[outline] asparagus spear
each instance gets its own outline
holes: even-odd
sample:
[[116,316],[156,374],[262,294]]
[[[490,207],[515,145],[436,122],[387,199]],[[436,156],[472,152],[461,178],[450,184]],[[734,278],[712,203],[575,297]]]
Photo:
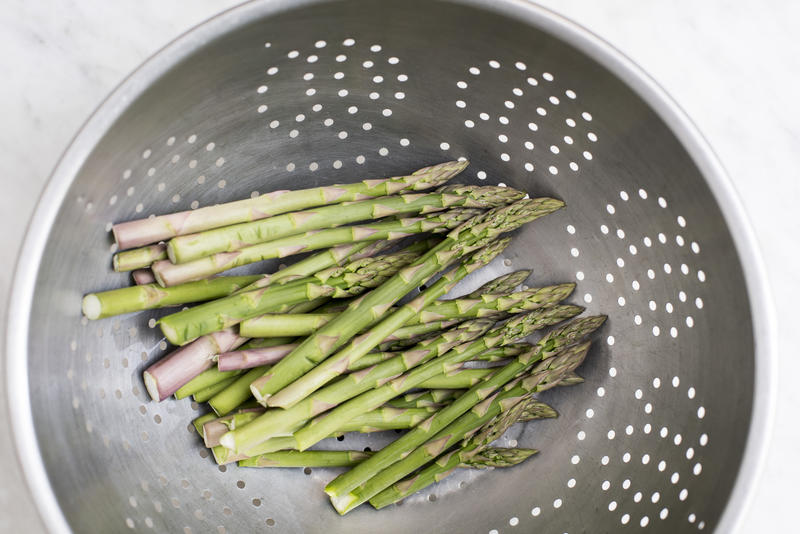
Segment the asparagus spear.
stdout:
[[163,317],[159,322],[162,331],[170,342],[177,345],[183,344],[197,337],[232,326],[245,319],[306,301],[326,296],[342,297],[357,294],[380,283],[415,258],[418,254],[401,251],[393,254],[356,260],[343,267],[334,267],[305,278],[229,296]]
[[340,351],[266,400],[269,406],[288,407],[308,396],[314,391],[346,370],[349,365],[365,355],[398,328],[405,324],[432,302],[449,291],[461,280],[471,273],[487,264],[510,244],[510,237],[492,242],[463,261],[461,265],[445,274],[411,301],[390,314],[368,331],[354,339]]
[[455,397],[463,393],[456,390],[446,389],[440,390],[433,390],[413,392],[391,400],[386,403],[386,406],[391,406],[397,408],[415,408],[433,406],[439,406]]
[[246,343],[241,346],[242,350],[270,347],[287,344],[295,340],[291,337],[274,337],[272,338],[265,338],[251,339]]
[[[526,343],[517,343],[506,346],[496,347],[487,350],[473,358],[474,361],[491,362],[498,362],[507,360],[507,358],[518,355],[530,349],[530,345]],[[379,356],[386,354],[394,354],[394,352],[380,352],[369,354],[348,367],[348,371],[354,371],[369,367],[380,361]]]
[[112,262],[114,271],[120,272],[133,271],[151,266],[156,261],[167,259],[166,244],[156,244],[136,249],[128,250],[114,254]]
[[208,403],[217,415],[223,416],[229,413],[242,403],[246,401],[251,396],[250,385],[255,379],[262,375],[269,366],[263,366],[254,368],[240,376],[231,384],[225,389],[209,399]]
[[289,353],[299,345],[296,342],[289,344],[279,345],[263,348],[231,351],[219,355],[217,359],[217,367],[220,372],[234,372],[237,370],[249,369],[274,364]]
[[[184,385],[175,392],[175,398],[180,399],[192,395],[213,385],[231,378],[240,376],[245,371],[241,370],[221,371],[216,367],[211,367],[198,375]],[[240,346],[238,349],[243,351],[249,349],[257,350],[262,348],[278,346],[292,341],[292,338],[270,338],[268,339],[252,340]],[[248,393],[249,391],[249,382],[248,384]]]
[[257,276],[238,276],[220,277],[208,280],[204,280],[163,288],[157,284],[150,284],[138,285],[84,295],[82,303],[82,311],[87,318],[92,320],[139,311],[211,300],[226,296],[252,283],[261,277]]
[[143,377],[146,388],[152,399],[159,402],[170,396],[190,380],[211,366],[213,362],[213,357],[220,353],[229,351],[245,342],[245,338],[241,338],[232,329],[226,329],[200,338],[193,343],[180,348],[153,364],[144,371]]
[[217,418],[217,415],[213,413],[208,413],[195,418],[192,422],[193,425],[198,434],[202,437],[203,435],[203,428],[204,424]]
[[169,239],[176,236],[194,233],[210,229],[274,216],[280,214],[318,206],[394,194],[406,191],[419,191],[439,186],[463,170],[469,163],[452,161],[420,169],[411,175],[378,180],[365,180],[360,182],[292,191],[275,191],[258,197],[152,218],[119,223],[111,227],[120,250]]
[[476,290],[466,296],[466,298],[480,298],[481,295],[488,293],[494,293],[503,294],[512,292],[529,277],[532,271],[525,269],[506,274],[493,279],[481,286]]
[[174,395],[177,400],[190,396],[215,384],[226,381],[230,378],[239,376],[243,371],[234,371],[220,372],[216,367],[212,367],[199,374],[176,391]]
[[513,361],[500,369],[489,379],[473,387],[447,407],[441,410],[423,425],[414,429],[383,449],[376,455],[352,470],[339,476],[326,486],[325,491],[330,495],[335,506],[340,513],[346,512],[358,501],[362,502],[372,496],[361,492],[356,500],[347,494],[366,482],[376,474],[401,459],[409,452],[423,443],[453,421],[514,377],[540,360],[550,358],[563,347],[575,342],[597,329],[605,321],[605,316],[597,316],[575,320],[550,332],[537,343],[532,350],[519,356]]
[[[283,282],[309,276],[333,267],[341,266],[346,262],[352,262],[374,256],[392,246],[395,242],[386,240],[370,242],[366,241],[340,245],[321,251],[278,271],[272,274],[263,275],[260,279],[239,291],[244,292],[266,287],[277,282]],[[404,248],[405,252],[412,252],[423,253],[440,240],[429,239],[416,242]],[[320,311],[335,311],[331,303],[326,303]]]
[[524,194],[514,189],[499,187],[458,186],[445,193],[408,194],[383,197],[320,207],[305,211],[293,212],[245,223],[209,230],[199,233],[175,237],[167,245],[168,258],[174,263],[183,263],[222,252],[231,252],[252,245],[310,231],[338,227],[346,224],[392,216],[430,213],[453,207],[490,208],[510,203],[523,198]]
[[196,402],[205,402],[221,391],[223,390],[233,383],[237,378],[235,375],[220,382],[211,385],[198,391],[193,394],[193,400]]
[[[366,392],[327,412],[324,417],[318,418],[294,433],[297,449],[305,450],[339,428],[345,422],[360,414],[371,410],[381,405],[398,395],[418,386],[430,378],[450,371],[488,349],[500,345],[507,344],[526,336],[539,329],[558,323],[575,315],[581,311],[579,307],[559,305],[551,308],[543,308],[525,315],[515,317],[500,327],[494,329],[477,341],[455,347],[450,352],[431,361],[372,390]],[[247,434],[252,424],[239,429],[239,433]],[[456,401],[463,403],[460,396]]]
[[[465,438],[460,448],[438,457],[433,463],[416,474],[385,489],[370,499],[370,503],[378,510],[445,478],[457,468],[464,465],[471,465],[475,462],[482,467],[489,463],[503,466],[519,464],[537,451],[530,449],[490,449],[489,444],[500,436],[528,410],[530,404],[540,404],[533,398],[524,398],[488,422],[485,429],[479,430],[477,435]],[[462,437],[478,430],[470,427],[470,423],[463,417],[448,427],[454,432],[447,438],[447,443],[456,444]],[[416,449],[422,455],[435,454],[436,443],[433,447]],[[489,412],[495,413],[490,408],[502,409],[501,402],[492,396]],[[555,414],[553,410],[545,405],[542,413]]]
[[467,389],[482,381],[496,369],[491,368],[487,369],[469,369],[461,368],[450,372],[435,376],[425,381],[419,385],[420,388],[433,389]]
[[179,264],[175,264],[166,259],[154,262],[151,268],[160,285],[169,286],[200,279],[237,267],[273,258],[281,258],[310,251],[328,248],[347,243],[363,241],[394,240],[421,233],[436,231],[444,231],[454,228],[469,218],[477,214],[479,210],[467,208],[458,208],[450,210],[413,218],[408,218],[308,232],[249,246],[233,252],[225,252]]
[[131,276],[133,280],[136,285],[143,285],[153,283],[155,283],[155,278],[149,268],[143,268],[141,269],[137,269],[131,272]]
[[[469,432],[482,427],[509,406],[514,406],[531,393],[552,387],[565,373],[574,369],[583,361],[590,343],[584,343],[574,347],[568,347],[555,357],[546,358],[527,377],[505,384],[502,390],[491,396],[480,388],[488,387],[491,379],[472,389],[448,406],[439,411],[427,421],[376,454],[371,459],[379,458],[386,449],[399,442],[406,441],[407,448],[404,454],[382,470],[374,473],[355,488],[331,497],[331,502],[340,514],[346,513],[412,472],[456,444]],[[499,436],[509,424],[517,420],[512,415],[509,421],[502,421],[499,429],[488,428],[487,444]],[[541,350],[527,354],[537,360],[543,352],[549,352],[549,347],[540,346]],[[361,472],[368,472],[381,462],[377,461],[368,466],[366,461],[362,464],[368,467]],[[482,439],[468,446],[473,450],[479,449]],[[530,363],[522,363],[518,370],[526,369]],[[405,436],[412,436],[411,440],[405,440]]]
[[244,467],[346,467],[354,465],[371,454],[367,452],[355,451],[278,451],[264,454],[239,461],[239,466]]
[[556,199],[542,198],[529,200],[522,200],[508,206],[494,209],[467,222],[449,233],[443,241],[419,259],[399,272],[379,287],[369,293],[307,339],[292,353],[275,366],[271,372],[252,388],[257,400],[266,399],[301,376],[347,342],[357,333],[378,318],[403,296],[435,274],[443,270],[452,262],[470,252],[487,244],[501,234],[515,229],[525,223],[560,209],[564,204]]
[[[387,342],[407,339],[442,330],[451,326],[457,321],[477,317],[485,317],[503,314],[513,314],[531,310],[541,306],[541,302],[548,301],[551,293],[563,293],[565,298],[575,287],[575,283],[570,283],[507,294],[482,294],[474,298],[462,298],[432,302],[428,305],[416,316],[408,320],[405,327],[396,330],[382,341]],[[243,321],[240,325],[240,334],[246,337],[303,336],[310,334],[337,317],[337,313],[312,313],[287,315],[267,314]]]
[[[246,452],[257,444],[270,438],[294,431],[298,425],[343,401],[380,384],[382,380],[391,377],[449,350],[453,347],[481,335],[493,324],[488,320],[476,320],[465,323],[427,343],[416,347],[374,367],[350,374],[320,390],[288,409],[271,409],[250,423],[223,436],[221,444],[238,452]],[[324,433],[323,438],[340,428],[336,427]],[[377,408],[383,403],[379,403],[371,408]],[[365,413],[371,410],[361,410]]]
[[[237,463],[241,467],[275,468],[284,467],[350,467],[354,465],[373,454],[371,451],[278,451],[241,460]],[[477,455],[457,467],[481,469],[491,467],[506,467],[516,465],[537,452],[531,449],[511,448],[489,448],[483,453]]]
[[[204,425],[199,431],[206,445],[214,450],[215,459],[219,464],[223,464],[280,450],[291,449],[291,437],[278,437],[265,441],[257,447],[248,455],[237,455],[218,445],[220,437],[226,431],[245,424],[258,414],[241,412],[217,419],[207,418],[202,421]],[[438,408],[432,407],[401,409],[389,407],[383,407],[355,418],[351,421],[336,434],[328,437],[334,437],[346,432],[368,433],[388,430],[412,428],[430,416]]]
[[541,307],[543,302],[550,302],[553,294],[559,295],[561,301],[573,292],[575,283],[566,283],[557,285],[531,289],[509,294],[485,293],[476,298],[445,300],[433,303],[427,307],[415,318],[411,320],[408,324],[426,323],[432,321],[452,318],[500,316],[504,314],[514,314],[532,310]]

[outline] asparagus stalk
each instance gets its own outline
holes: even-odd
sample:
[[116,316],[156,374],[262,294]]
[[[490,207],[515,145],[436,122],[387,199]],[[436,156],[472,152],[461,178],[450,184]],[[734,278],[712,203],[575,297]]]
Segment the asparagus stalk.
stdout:
[[310,251],[328,248],[347,243],[363,241],[394,240],[417,234],[454,228],[480,211],[468,208],[457,208],[424,216],[329,229],[312,231],[246,247],[233,252],[225,252],[179,264],[175,264],[166,259],[154,262],[151,268],[160,285],[169,286],[201,279],[237,267],[274,258],[281,258]]
[[[393,241],[384,240],[370,242],[366,241],[346,244],[337,246],[321,251],[280,270],[276,273],[264,275],[258,280],[239,291],[244,292],[266,287],[277,282],[283,282],[309,276],[333,267],[342,266],[346,261],[351,262],[375,256],[393,245]],[[407,247],[403,250],[411,252],[423,253],[440,240],[429,239],[418,241]],[[329,303],[322,308],[326,311],[334,311]]]
[[546,302],[550,302],[553,294],[561,297],[557,300],[562,300],[571,294],[575,287],[575,283],[566,283],[557,285],[531,289],[509,294],[501,294],[485,293],[476,298],[445,300],[436,302],[427,307],[414,319],[408,323],[413,324],[453,318],[459,318],[499,316],[503,314],[515,314],[533,310],[542,306]]
[[[406,408],[402,409],[387,406],[365,413],[349,422],[337,435],[347,432],[369,433],[390,430],[399,430],[412,428],[426,419],[436,411],[437,407]],[[248,423],[265,410],[260,408],[254,409],[241,410],[234,414],[218,418],[211,417],[203,419],[203,425],[199,431],[204,440],[206,447],[213,448],[219,445],[220,437],[226,432]],[[291,445],[280,437],[265,441],[266,447],[264,451],[282,450],[282,445]],[[228,464],[233,459],[225,457],[223,461]],[[273,448],[277,442],[279,448]]]
[[347,369],[348,372],[359,371],[378,364],[398,355],[398,352],[380,351],[382,352],[373,352],[366,355],[360,359],[350,364]]
[[338,227],[346,224],[392,216],[423,214],[454,207],[491,208],[510,203],[523,198],[524,194],[514,189],[499,187],[457,186],[444,193],[409,194],[389,196],[325,206],[305,211],[294,212],[258,220],[176,237],[170,240],[167,246],[168,257],[174,263],[183,263],[222,252],[231,252],[245,247],[310,231]]
[[221,372],[216,368],[212,367],[199,374],[176,391],[174,395],[177,400],[190,396],[215,384],[226,381],[230,378],[240,375],[243,371],[233,371]]
[[[339,428],[345,422],[360,414],[371,410],[383,404],[396,396],[416,387],[433,377],[457,368],[463,363],[492,347],[507,344],[526,336],[539,329],[558,323],[579,313],[582,309],[572,306],[556,306],[551,308],[543,308],[522,316],[515,317],[500,327],[494,329],[479,339],[470,343],[454,347],[451,351],[424,364],[374,389],[366,392],[336,407],[294,433],[297,449],[305,450]],[[246,433],[255,422],[240,429],[239,433]]]
[[420,384],[419,388],[434,389],[467,389],[482,381],[496,369],[469,369],[461,368],[450,372],[438,375],[427,380]]
[[150,267],[156,261],[167,259],[166,244],[156,244],[131,250],[128,250],[114,254],[112,262],[114,271],[120,272],[133,271],[139,269]]
[[230,385],[235,381],[237,377],[233,376],[202,389],[193,394],[193,400],[196,402],[205,402]]
[[260,315],[267,312],[280,310],[292,305],[326,296],[342,297],[359,293],[380,283],[415,258],[418,254],[401,251],[383,256],[366,258],[352,262],[344,267],[334,267],[305,278],[229,296],[163,317],[159,322],[162,331],[170,342],[177,345],[183,344],[197,337],[235,325],[242,320]]
[[219,355],[217,361],[217,367],[220,372],[234,372],[237,370],[249,369],[274,364],[292,351],[299,344],[294,343],[262,348],[231,351]]
[[[526,398],[497,415],[485,425],[489,428],[470,438],[465,438],[461,448],[438,457],[433,463],[416,474],[383,490],[369,501],[376,509],[380,509],[445,478],[460,466],[476,464],[482,468],[491,464],[503,466],[517,465],[538,451],[530,449],[494,449],[487,445],[500,436],[514,423],[519,420],[523,412],[528,409],[528,405],[537,403],[536,399]],[[464,416],[447,428],[453,431],[447,438],[447,443],[454,444],[477,429],[469,426],[473,423],[464,421]],[[422,456],[435,455],[437,443],[429,448],[421,447],[414,452]],[[495,413],[491,408],[502,410],[501,402],[492,396],[488,413]]]
[[121,250],[169,239],[176,236],[190,234],[214,228],[246,222],[313,207],[387,195],[408,191],[419,191],[439,186],[463,170],[469,163],[452,161],[420,169],[410,175],[377,180],[366,180],[359,182],[292,191],[283,190],[265,194],[253,199],[248,199],[152,218],[115,224],[112,229],[116,242]]
[[149,268],[145,268],[132,271],[131,275],[133,280],[136,285],[142,285],[154,283],[156,282],[155,278],[152,272]]
[[[371,451],[278,451],[241,460],[237,463],[241,467],[277,468],[284,467],[350,467],[373,454]],[[456,467],[471,468],[506,467],[516,465],[537,452],[536,450],[516,448],[512,449],[500,448],[490,448],[484,452],[471,458],[466,462]]]
[[264,348],[287,344],[295,340],[291,337],[274,337],[272,338],[265,338],[251,339],[246,343],[241,346],[241,350]]
[[[217,367],[211,367],[198,375],[176,391],[175,395],[176,399],[180,399],[192,395],[213,385],[227,380],[232,377],[239,377],[245,370],[220,371]],[[240,346],[239,350],[258,350],[285,344],[293,339],[283,337],[281,338],[275,338],[252,340]],[[242,402],[249,396],[249,381],[246,387],[247,393]],[[230,382],[228,387],[232,387],[235,382]]]
[[242,321],[239,326],[240,333],[244,336],[255,338],[265,338],[277,336],[307,336],[329,322],[339,314],[333,313],[311,313],[290,315],[272,314],[266,314]]
[[413,408],[399,408],[388,406],[383,406],[355,418],[341,428],[338,432],[353,432],[366,433],[398,429],[396,430],[412,428],[421,423],[436,411],[437,407],[432,406]]
[[[397,329],[382,341],[386,342],[409,339],[450,327],[457,321],[470,318],[519,313],[536,309],[549,300],[551,293],[560,293],[567,297],[573,290],[576,284],[570,283],[507,294],[482,294],[474,298],[462,298],[433,302],[428,305],[418,314],[407,321],[405,327]],[[333,313],[316,313],[287,315],[266,314],[240,323],[240,334],[246,337],[302,336],[309,335],[334,319],[339,314]]]
[[220,353],[229,351],[245,342],[245,338],[241,338],[232,329],[226,329],[200,338],[189,344],[174,351],[149,367],[143,372],[143,377],[146,388],[152,399],[159,402],[170,396],[193,378],[213,365],[213,357]]
[[491,280],[480,287],[476,290],[466,296],[466,298],[480,298],[480,296],[487,293],[494,294],[503,294],[512,292],[529,277],[532,271],[525,269],[503,275]]
[[337,353],[266,400],[268,405],[287,408],[306,397],[329,381],[343,373],[349,365],[365,355],[383,341],[386,337],[420,313],[424,308],[449,291],[461,280],[471,273],[487,264],[510,244],[510,237],[492,242],[463,261],[461,265],[445,274],[411,301],[392,313],[365,333],[357,337]]
[[[508,358],[519,355],[532,349],[529,343],[513,343],[508,345],[493,348],[485,351],[478,355],[473,359],[476,361],[491,362],[502,361]],[[576,316],[579,313],[577,307],[575,311]]]
[[[412,440],[404,440],[409,444],[423,437],[416,445],[412,445],[401,457],[348,492],[331,497],[331,501],[339,513],[343,514],[376,495],[388,487],[447,450],[472,431],[479,429],[509,407],[513,407],[531,393],[552,387],[565,373],[571,371],[580,364],[588,351],[589,343],[584,343],[574,347],[569,347],[555,357],[546,358],[527,377],[507,383],[502,390],[491,396],[487,393],[482,393],[481,389],[490,384],[491,379],[475,387],[435,414],[424,424],[417,427],[371,458],[378,458],[384,450],[401,441],[407,436],[412,436]],[[500,421],[499,428],[486,428],[488,436],[468,444],[466,453],[479,449],[482,443],[487,444],[497,438],[518,418],[519,410],[512,410],[512,415]],[[542,352],[550,352],[548,347],[540,346],[542,350],[529,353],[535,359],[539,359]],[[518,370],[528,369],[530,363],[523,363]],[[367,472],[380,462],[373,462],[373,466],[367,466]],[[503,374],[501,370],[496,376]]]
[[444,240],[419,259],[395,275],[306,339],[298,348],[280,362],[252,388],[257,400],[266,399],[301,376],[351,339],[354,335],[377,319],[403,296],[435,274],[443,270],[452,262],[468,253],[489,243],[501,234],[515,229],[525,223],[560,209],[564,204],[556,199],[543,198],[528,200],[522,200],[508,206],[493,209],[482,215],[475,217],[449,233]]
[[[478,320],[465,323],[427,343],[416,347],[374,367],[352,373],[316,392],[288,409],[271,409],[250,423],[225,435],[221,440],[222,445],[243,453],[269,438],[293,432],[301,423],[338,404],[378,385],[383,381],[449,350],[453,347],[483,334],[491,325],[491,321]],[[338,426],[324,433],[323,438],[339,429]],[[382,402],[371,407],[378,408]],[[363,410],[359,413],[365,413],[371,410]]]
[[239,461],[239,466],[244,467],[346,467],[354,465],[371,454],[367,452],[355,451],[278,451],[264,454]]
[[150,309],[172,306],[178,306],[190,303],[212,300],[229,295],[257,280],[261,276],[240,276],[220,277],[208,280],[204,280],[163,288],[157,284],[150,284],[138,285],[84,295],[82,303],[82,311],[87,318],[92,320]]
[[192,422],[193,425],[198,434],[202,437],[203,435],[203,428],[206,423],[213,420],[217,418],[217,415],[213,413],[208,413],[195,418]]
[[440,406],[463,393],[456,390],[446,389],[434,390],[413,392],[391,400],[386,403],[386,406],[398,408],[416,408],[436,406]]
[[240,410],[235,413],[220,417],[210,419],[203,424],[202,431],[202,436],[206,447],[210,448],[219,445],[219,438],[227,431],[247,423],[251,421],[263,411],[262,407],[257,407],[243,410]]
[[257,378],[262,375],[269,366],[265,366],[252,369],[241,375],[232,383],[226,388],[209,399],[208,403],[217,415],[224,416],[251,397],[250,384]]
[[379,453],[350,471],[339,476],[326,486],[325,490],[331,498],[337,510],[343,514],[357,503],[368,499],[383,488],[370,495],[361,492],[356,499],[347,495],[382,470],[398,461],[485,398],[514,377],[540,360],[550,358],[561,349],[577,341],[597,329],[605,321],[605,316],[596,316],[582,319],[577,319],[550,332],[537,343],[532,350],[519,356],[513,361],[500,369],[489,379],[474,386],[448,406],[440,411],[424,424],[414,429],[383,449]]

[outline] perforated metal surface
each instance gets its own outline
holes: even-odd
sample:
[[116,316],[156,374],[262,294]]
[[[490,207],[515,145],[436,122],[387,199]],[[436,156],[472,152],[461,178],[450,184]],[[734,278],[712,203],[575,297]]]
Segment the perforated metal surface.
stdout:
[[[88,126],[58,170],[49,194],[51,231],[34,234],[18,282],[30,290],[19,336],[10,346],[22,349],[29,389],[15,399],[20,434],[35,428],[24,454],[45,472],[67,524],[76,532],[158,531],[163,532],[421,532],[612,532],[643,528],[660,533],[714,529],[731,492],[746,442],[754,399],[755,352],[752,320],[742,267],[718,204],[689,153],[651,107],[601,63],[555,36],[577,40],[560,21],[527,5],[503,1],[492,8],[432,2],[370,2],[356,1],[285,4],[260,2],[235,10],[180,40],[131,79]],[[510,186],[565,199],[569,208],[525,228],[506,252],[481,274],[482,279],[525,266],[535,269],[530,284],[577,280],[575,301],[611,318],[581,372],[587,383],[543,395],[562,415],[556,420],[515,428],[503,439],[542,450],[536,458],[512,470],[462,473],[381,513],[365,508],[339,519],[324,497],[322,486],[336,474],[333,470],[251,470],[215,466],[187,423],[199,412],[190,401],[149,402],[140,379],[142,369],[169,351],[154,322],[160,311],[89,323],[79,315],[82,293],[128,284],[126,276],[110,272],[111,222],[197,207],[277,189],[304,187],[403,173],[427,164],[462,157],[472,160],[462,181]],[[344,439],[350,447],[379,446],[393,436]],[[244,270],[277,268],[277,262]]]

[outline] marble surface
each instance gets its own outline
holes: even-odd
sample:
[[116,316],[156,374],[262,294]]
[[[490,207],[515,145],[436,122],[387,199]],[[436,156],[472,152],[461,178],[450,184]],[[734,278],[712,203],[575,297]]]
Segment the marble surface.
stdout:
[[[796,315],[794,303],[800,301],[800,281],[796,275],[800,222],[794,210],[800,198],[800,105],[800,44],[795,27],[800,18],[800,3],[783,0],[768,0],[757,3],[724,0],[652,2],[633,0],[540,0],[542,4],[578,22],[608,40],[649,72],[692,117],[725,164],[749,212],[764,255],[781,320],[779,338],[781,352],[777,422],[766,466],[753,501],[747,511],[742,531],[788,532],[793,530],[796,480],[800,479],[800,464],[795,453],[800,434],[797,413],[800,389],[793,386],[794,377],[800,376],[800,361],[792,348],[793,334],[789,321]],[[75,132],[104,96],[142,61],[179,34],[238,1],[227,0],[41,0],[37,1],[7,0],[0,14],[0,70],[5,76],[0,88],[0,211],[5,229],[0,239],[0,289],[0,321],[5,324],[5,305],[16,257],[28,219],[46,179]],[[23,483],[8,434],[1,433],[0,446],[0,532],[44,532],[34,507],[21,488]],[[6,425],[5,379],[0,380],[0,425]]]

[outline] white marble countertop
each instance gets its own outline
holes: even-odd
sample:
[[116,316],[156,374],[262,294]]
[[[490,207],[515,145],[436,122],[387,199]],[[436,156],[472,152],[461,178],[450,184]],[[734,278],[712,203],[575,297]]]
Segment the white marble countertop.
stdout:
[[[650,2],[634,0],[539,0],[544,4],[601,35],[643,67],[678,101],[705,134],[727,168],[747,208],[761,246],[775,294],[778,315],[790,320],[796,313],[794,303],[800,302],[800,280],[796,275],[800,222],[795,211],[800,195],[800,111],[800,41],[795,30],[800,17],[800,2],[769,0],[756,3],[725,0]],[[0,69],[5,76],[0,88],[0,207],[5,227],[0,240],[0,304],[0,322],[5,323],[5,305],[16,256],[29,216],[52,168],[73,135],[106,94],[142,61],[176,36],[219,11],[239,2],[232,0],[40,0],[36,2],[8,0],[0,14]],[[800,373],[800,359],[792,357],[790,324],[786,319],[780,322],[779,407],[767,465],[741,531],[789,532],[795,529],[796,484],[800,477],[800,463],[795,452],[800,435],[797,413],[800,391],[792,382]],[[0,446],[0,532],[44,532],[34,507],[21,489],[22,480],[7,433],[1,433]],[[4,379],[0,380],[0,426],[6,427]]]

